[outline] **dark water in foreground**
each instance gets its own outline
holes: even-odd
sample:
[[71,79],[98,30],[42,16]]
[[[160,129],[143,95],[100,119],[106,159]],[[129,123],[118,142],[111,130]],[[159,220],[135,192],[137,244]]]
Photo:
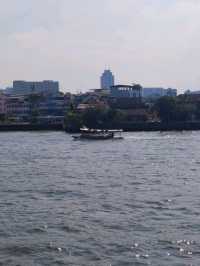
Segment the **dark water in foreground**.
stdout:
[[65,265],[106,266],[141,265],[165,266],[174,265],[200,265],[200,146],[200,132],[170,133],[124,133],[125,140],[115,141],[110,140],[102,142],[73,141],[68,134],[57,132],[46,133],[0,133],[0,265]]

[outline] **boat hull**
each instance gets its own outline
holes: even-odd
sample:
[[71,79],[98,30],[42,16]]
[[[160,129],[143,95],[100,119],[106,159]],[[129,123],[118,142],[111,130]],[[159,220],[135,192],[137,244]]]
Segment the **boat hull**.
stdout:
[[89,135],[90,134],[82,134],[84,135],[75,136],[71,136],[75,139],[80,139],[95,140],[103,140],[112,139],[114,138],[113,134],[108,134],[102,135],[96,134],[98,135],[93,134]]

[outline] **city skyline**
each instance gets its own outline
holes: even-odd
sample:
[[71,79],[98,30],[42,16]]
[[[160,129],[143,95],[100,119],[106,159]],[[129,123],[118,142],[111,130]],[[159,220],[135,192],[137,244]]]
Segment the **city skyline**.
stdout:
[[26,0],[6,1],[0,0],[1,5],[0,16],[1,23],[0,30],[1,42],[0,46],[1,66],[1,72],[0,87],[10,86],[13,80],[58,80],[65,91],[75,92],[79,90],[83,91],[99,87],[99,76],[108,64],[116,78],[116,83],[130,84],[134,82],[149,87],[155,86],[168,88],[169,87],[176,88],[181,92],[188,89],[200,89],[200,61],[198,55],[200,40],[198,36],[200,3],[195,0],[185,1],[187,0],[161,1],[143,0],[139,1],[133,0],[118,1],[114,0],[92,1],[46,0],[44,3],[38,0]]

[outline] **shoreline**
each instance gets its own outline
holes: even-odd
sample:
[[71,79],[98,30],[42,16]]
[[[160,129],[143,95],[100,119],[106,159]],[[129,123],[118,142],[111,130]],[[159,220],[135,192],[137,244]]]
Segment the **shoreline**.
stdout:
[[[167,123],[159,122],[136,122],[134,123],[117,123],[105,124],[98,127],[100,129],[121,129],[126,132],[137,132],[144,131],[148,132],[157,131],[179,131],[200,130],[200,122],[171,122]],[[23,123],[21,124],[0,124],[0,132],[13,131],[64,131],[68,133],[79,133],[79,129],[74,129],[72,130],[68,129],[64,129],[64,126],[61,124],[33,124]]]
[[200,122],[171,122],[167,123],[161,122],[138,122],[136,123],[122,123],[118,125],[120,129],[120,127],[125,131],[131,132],[132,131],[134,132],[145,131],[149,132],[154,131],[183,131],[196,130],[200,130]]
[[61,124],[33,124],[23,123],[21,124],[0,124],[0,132],[7,132],[12,131],[10,132],[19,131],[63,131],[63,125]]
[[[98,126],[99,129],[114,129],[118,130],[122,129],[125,132],[140,132],[145,131],[143,132],[163,131],[189,131],[200,130],[200,122],[171,122],[167,123],[161,122],[137,122],[131,123],[126,122],[122,123],[108,123]],[[76,128],[71,129],[69,128],[64,130],[69,133],[78,133],[81,131],[78,129],[74,129]]]

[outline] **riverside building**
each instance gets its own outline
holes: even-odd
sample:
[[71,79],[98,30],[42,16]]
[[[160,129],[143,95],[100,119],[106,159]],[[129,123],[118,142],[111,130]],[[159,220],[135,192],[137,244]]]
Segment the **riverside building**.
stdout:
[[[55,122],[55,121],[63,123],[65,113],[70,103],[69,97],[61,94],[56,96],[45,96],[38,94],[34,94],[35,100],[32,97],[32,95],[14,96],[7,96],[5,103],[5,112],[8,117],[13,119],[13,121],[22,121],[26,122],[30,121],[31,118],[34,112],[37,117],[37,120],[43,123],[49,123],[50,121]],[[0,105],[1,103],[1,96],[0,98]]]
[[0,115],[3,115],[7,113],[7,104],[6,106],[7,100],[7,96],[5,94],[1,93],[0,94]]

